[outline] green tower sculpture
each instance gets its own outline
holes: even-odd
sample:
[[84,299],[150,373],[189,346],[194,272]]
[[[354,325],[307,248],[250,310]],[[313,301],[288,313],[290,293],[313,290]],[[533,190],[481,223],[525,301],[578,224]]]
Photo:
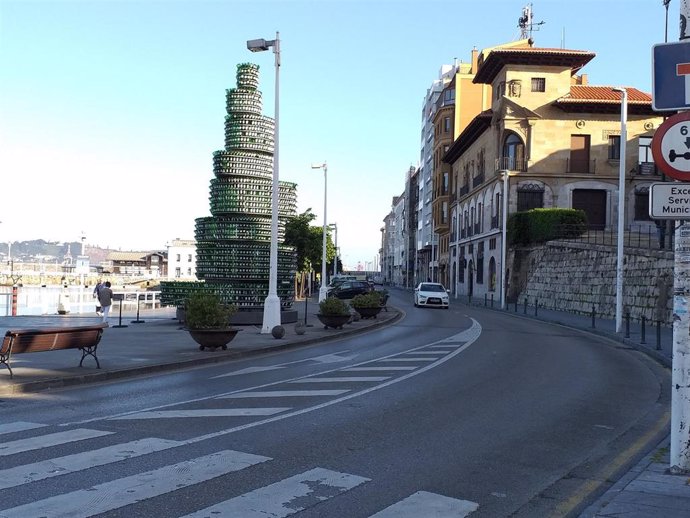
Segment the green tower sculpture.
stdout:
[[[262,98],[258,86],[259,66],[245,62],[237,66],[237,87],[226,90],[225,149],[213,153],[213,177],[210,182],[210,216],[197,218],[195,224],[197,278],[204,282],[185,282],[165,281],[161,283],[162,299],[163,304],[179,304],[194,290],[203,287],[211,288],[225,301],[236,305],[240,311],[261,309],[268,293],[272,213],[272,192],[274,137],[274,120],[262,114]],[[286,219],[296,214],[296,183],[279,182],[277,293],[283,308],[290,308],[294,300],[294,279],[296,268],[296,254],[294,248],[283,244]]]

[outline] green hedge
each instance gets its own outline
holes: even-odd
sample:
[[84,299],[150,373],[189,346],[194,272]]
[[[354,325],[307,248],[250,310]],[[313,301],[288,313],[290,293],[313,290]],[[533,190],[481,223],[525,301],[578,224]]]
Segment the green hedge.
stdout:
[[527,245],[561,238],[576,237],[586,232],[588,228],[587,218],[584,211],[572,209],[550,209],[538,208],[516,213],[509,216],[507,225],[508,241],[510,245]]

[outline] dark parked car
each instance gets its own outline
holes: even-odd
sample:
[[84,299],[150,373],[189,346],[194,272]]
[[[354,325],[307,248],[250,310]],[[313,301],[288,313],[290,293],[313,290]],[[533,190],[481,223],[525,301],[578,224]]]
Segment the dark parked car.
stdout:
[[369,283],[365,281],[345,281],[328,292],[328,297],[332,296],[341,299],[350,299],[359,294],[367,293],[372,289]]

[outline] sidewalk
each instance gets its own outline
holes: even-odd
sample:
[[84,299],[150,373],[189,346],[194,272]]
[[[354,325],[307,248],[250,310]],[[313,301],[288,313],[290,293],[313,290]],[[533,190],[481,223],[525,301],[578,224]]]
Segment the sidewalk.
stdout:
[[[690,518],[690,479],[688,475],[673,475],[669,473],[670,459],[669,449],[670,434],[649,453],[617,481],[596,501],[579,514],[579,518],[608,518],[615,517],[638,518]],[[591,332],[623,343],[645,353],[667,367],[672,367],[673,341],[673,328],[648,324],[643,331],[640,322],[626,324],[624,319],[622,333],[616,333],[615,320],[590,315],[580,315],[530,306],[510,304],[507,309],[501,311],[499,303],[494,302],[493,309],[490,301],[464,298],[457,298],[455,303],[463,303],[474,308],[508,312],[516,316],[554,323]]]
[[[261,334],[261,326],[239,326],[241,330],[225,350],[200,350],[189,334],[175,318],[175,308],[166,308],[140,311],[139,319],[144,323],[133,323],[137,316],[136,310],[123,310],[121,324],[126,327],[117,327],[120,323],[119,313],[111,314],[110,327],[105,329],[97,353],[101,368],[97,368],[94,360],[88,356],[80,368],[81,352],[75,349],[12,355],[10,362],[14,375],[12,379],[4,365],[0,365],[0,396],[41,391],[59,387],[114,379],[223,361],[280,349],[305,345],[362,332],[372,328],[392,323],[402,315],[393,308],[381,311],[376,319],[358,320],[344,326],[342,330],[325,329],[316,316],[318,305],[313,298],[308,302],[306,319],[307,327],[303,335],[296,335],[295,324],[285,324],[285,337],[277,339],[270,334]],[[59,315],[0,317],[0,333],[4,336],[6,329],[13,328],[55,327],[88,325],[101,322],[100,316],[94,315]],[[297,302],[293,307],[298,311],[299,321],[305,322],[305,302]]]

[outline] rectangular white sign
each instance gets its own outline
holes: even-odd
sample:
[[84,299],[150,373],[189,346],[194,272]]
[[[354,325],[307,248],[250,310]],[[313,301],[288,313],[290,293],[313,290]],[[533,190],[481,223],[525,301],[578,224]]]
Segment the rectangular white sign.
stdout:
[[690,183],[672,182],[664,183],[653,183],[650,188],[649,204],[649,214],[652,219],[690,220]]

